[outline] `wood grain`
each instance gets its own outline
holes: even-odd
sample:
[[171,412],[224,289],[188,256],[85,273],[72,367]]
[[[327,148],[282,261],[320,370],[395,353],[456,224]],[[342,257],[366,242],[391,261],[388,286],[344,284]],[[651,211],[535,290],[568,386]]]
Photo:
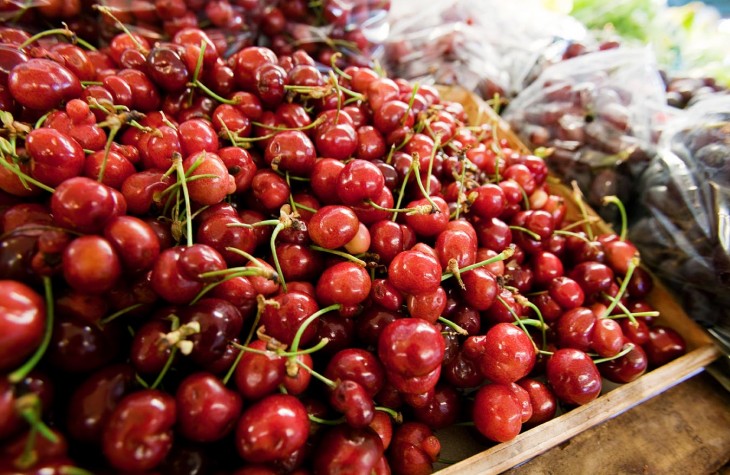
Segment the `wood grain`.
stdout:
[[550,474],[570,475],[575,474],[610,475],[617,474],[664,474],[671,475],[727,473],[730,456],[730,394],[706,373],[702,373],[668,390],[660,396],[651,400],[576,436],[525,464],[507,471],[507,475]]

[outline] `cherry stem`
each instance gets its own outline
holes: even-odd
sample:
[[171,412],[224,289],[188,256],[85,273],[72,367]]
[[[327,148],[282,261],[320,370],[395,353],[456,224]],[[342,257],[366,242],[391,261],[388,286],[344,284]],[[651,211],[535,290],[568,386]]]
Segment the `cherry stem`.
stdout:
[[93,475],[93,473],[81,468],[73,466],[63,466],[59,468],[59,473],[62,475]]
[[[294,362],[299,367],[301,367],[308,371],[311,375],[322,382],[331,389],[336,389],[337,383],[328,378],[311,368],[305,363],[299,359],[293,356],[293,359],[289,360]],[[287,374],[291,377],[295,377],[297,372],[293,372],[293,374]],[[290,371],[288,367],[286,371]]]
[[498,128],[496,119],[491,126],[492,136],[492,140],[490,145],[496,156],[495,163],[495,179],[497,182],[501,181],[500,170],[501,159],[504,157],[504,152],[501,146],[500,141],[497,134]]
[[336,60],[344,56],[342,53],[338,51],[331,55],[330,62],[330,66],[332,70],[340,76],[347,80],[351,80],[352,76],[346,73],[336,65]]
[[[598,222],[601,219],[596,216],[590,216],[583,219],[572,222],[561,228],[561,231],[567,233],[571,229],[581,226],[585,224],[590,224]],[[574,232],[573,235],[577,235]]]
[[427,172],[428,181],[426,184],[426,191],[429,196],[430,194],[430,184],[431,182],[430,177],[431,177],[436,154],[438,149],[441,147],[441,143],[442,135],[437,133],[434,143],[434,145],[431,151]]
[[[487,265],[497,262],[505,260],[513,256],[515,251],[514,247],[511,245],[499,254],[490,258],[464,267],[458,270],[462,273]],[[441,281],[443,281],[454,276],[454,274],[450,272],[442,274]]]
[[459,190],[457,198],[457,204],[454,219],[458,220],[459,218],[461,209],[465,201],[466,197],[464,191],[463,193],[467,167],[466,165],[467,159],[466,155],[463,151],[458,154],[459,156],[459,161],[461,164],[461,171],[459,177]]
[[430,206],[426,206],[426,208],[421,207],[411,208],[390,208],[382,206],[375,202],[371,199],[367,199],[365,203],[378,210],[395,214],[403,212],[408,215],[421,214],[430,214]]
[[[495,296],[499,302],[508,310],[515,320],[515,324],[519,326],[523,330],[530,340],[536,352],[540,350],[539,349],[531,336],[526,328],[526,324],[508,303],[499,295]],[[534,322],[542,327],[542,323],[536,320],[531,320]],[[523,319],[526,320],[530,320],[532,319]]]
[[110,153],[111,145],[116,135],[120,129],[120,126],[112,126],[110,129],[106,144],[105,143],[104,154],[99,172],[97,179],[98,183],[102,183],[107,165],[109,153]]
[[[191,205],[189,193],[187,185],[185,173],[182,162],[182,157],[177,153],[173,158],[173,163],[176,169],[179,181],[182,188],[186,211],[187,218],[186,221],[186,233],[187,245],[190,246],[194,245],[193,238],[191,211]],[[201,161],[202,157],[201,158],[196,161]]]
[[178,350],[178,346],[174,346],[171,351],[162,369],[155,380],[150,387],[150,389],[154,389],[158,387],[161,383],[172,364]]
[[[618,299],[616,306],[625,313],[620,315],[628,318],[630,322],[634,327],[638,327],[638,322],[635,317],[640,315],[633,313]],[[659,316],[659,312],[642,312],[648,314],[656,314],[656,316]],[[611,316],[605,315],[605,318],[614,318],[617,316]],[[610,296],[604,293],[604,295],[610,299]]]
[[192,83],[197,83],[199,78],[200,72],[202,68],[204,58],[204,54],[207,46],[207,43],[203,40],[201,40],[200,45],[200,50],[198,56],[196,60],[196,64],[194,70],[192,79]]
[[[440,212],[440,208],[438,207],[432,199],[428,191],[424,186],[421,179],[419,171],[419,165],[418,158],[414,156],[414,159],[412,163],[412,167],[415,171],[414,175],[418,186],[424,197],[430,204],[434,213]],[[432,162],[431,160],[429,163],[429,172],[428,176],[430,177]],[[440,136],[436,139],[440,141]],[[430,179],[429,182],[430,185]]]
[[28,182],[45,191],[52,193],[56,190],[48,186],[33,178],[21,171],[18,165],[10,163],[2,157],[0,157],[0,165],[8,170],[12,173],[16,175],[21,181],[26,189],[30,190],[31,188],[24,182]]
[[336,426],[342,424],[346,421],[344,416],[337,419],[327,420],[329,419],[323,419],[316,416],[312,414],[308,414],[309,420],[316,423],[321,425]]
[[618,308],[625,312],[624,313],[614,314],[604,318],[618,319],[621,318],[627,318],[631,319],[632,315],[634,318],[639,317],[658,317],[662,314],[657,311],[635,312],[624,311],[625,305],[619,302],[617,305]]
[[118,311],[113,313],[105,318],[99,321],[99,325],[102,326],[106,325],[121,316],[143,306],[143,303],[137,303],[129,306]]
[[611,357],[602,358],[596,359],[593,361],[595,365],[611,361],[620,358],[624,356],[633,350],[635,346],[633,343],[628,343],[620,352],[615,355]]
[[571,184],[573,191],[572,195],[575,203],[578,207],[585,223],[584,229],[586,234],[590,240],[594,240],[593,231],[592,227],[588,225],[588,220],[589,214],[585,205],[583,195],[576,181],[572,181]]
[[467,331],[463,328],[454,322],[441,316],[439,316],[437,320],[452,329],[457,333],[460,335],[465,335],[463,336],[469,335],[468,331]]
[[618,208],[621,220],[621,230],[619,234],[619,239],[625,242],[628,229],[628,222],[627,213],[624,205],[620,199],[614,195],[609,196],[605,196],[602,201],[603,205],[614,204]]
[[102,13],[110,17],[115,23],[118,28],[123,32],[128,35],[134,44],[137,49],[146,56],[148,52],[140,42],[124,24],[114,15],[112,10],[110,7],[101,5],[95,4],[92,8],[96,9]]
[[420,88],[420,84],[416,81],[413,85],[413,89],[411,95],[409,99],[408,106],[406,112],[401,120],[401,126],[405,126],[408,116],[408,114],[412,109],[417,94]]
[[58,28],[46,30],[38,33],[28,39],[20,45],[18,46],[18,50],[22,50],[31,44],[44,37],[54,35],[60,35],[69,39],[72,45],[78,44],[91,51],[97,51],[97,48],[79,37],[67,27],[63,28]]
[[348,253],[341,251],[333,249],[324,248],[316,245],[309,245],[310,249],[317,251],[329,253],[346,259],[362,267],[367,267],[367,263],[364,261]]
[[401,413],[390,408],[385,406],[375,406],[375,410],[386,413],[386,414],[390,415],[396,424],[403,424],[403,417]]
[[53,295],[51,279],[47,276],[43,276],[43,282],[45,295],[46,313],[46,317],[44,333],[40,344],[30,359],[19,368],[8,375],[8,381],[14,384],[18,383],[24,379],[37,365],[44,355],[50,343],[53,330],[55,309]]
[[274,228],[271,235],[270,244],[271,255],[279,280],[282,290],[285,294],[287,291],[287,287],[283,273],[279,262],[278,255],[276,248],[276,239],[278,235],[287,226],[283,222],[279,222]]
[[539,323],[540,323],[539,327],[541,331],[542,341],[542,348],[540,349],[545,349],[547,345],[547,326],[545,322],[542,314],[538,307],[526,298],[519,296],[519,294],[516,294],[516,300],[523,306],[529,308],[534,311],[538,318]]
[[304,320],[297,330],[290,346],[290,351],[295,354],[298,350],[301,338],[308,326],[318,318],[322,315],[331,311],[338,310],[343,307],[341,304],[334,304],[318,310]]
[[[399,190],[398,197],[394,205],[395,209],[399,209],[403,200],[407,183],[411,173],[412,168],[409,167],[404,177]],[[394,212],[391,221],[395,222],[399,214]]]
[[37,394],[32,393],[19,397],[15,405],[15,409],[30,426],[30,432],[23,449],[23,451],[16,461],[20,468],[27,468],[37,462],[37,453],[34,451],[38,433],[52,443],[58,443],[58,436],[42,421],[41,412],[42,412],[40,399]]
[[[632,257],[630,261],[627,269],[626,274],[616,295],[616,296],[611,298],[611,303],[606,309],[603,313],[603,316],[608,316],[618,304],[620,300],[626,291],[630,280],[635,268],[639,265],[639,257]],[[634,323],[635,319],[631,321]]]
[[533,239],[537,241],[541,241],[542,240],[541,236],[525,227],[521,226],[514,225],[510,225],[509,228],[512,230],[520,231],[525,233],[527,234]]

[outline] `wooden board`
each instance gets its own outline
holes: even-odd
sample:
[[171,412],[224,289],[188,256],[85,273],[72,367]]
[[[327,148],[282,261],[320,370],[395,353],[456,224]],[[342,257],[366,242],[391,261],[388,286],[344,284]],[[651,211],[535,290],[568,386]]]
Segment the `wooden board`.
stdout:
[[[644,375],[631,383],[614,387],[590,403],[572,410],[535,428],[525,431],[509,442],[499,444],[480,452],[472,441],[463,440],[466,434],[453,434],[456,444],[450,444],[446,441],[445,446],[455,445],[459,450],[449,458],[464,459],[459,462],[439,470],[438,475],[482,475],[502,472],[533,458],[590,428],[610,419],[655,396],[702,371],[704,367],[720,357],[721,353],[707,332],[691,319],[664,286],[655,278],[655,286],[648,300],[662,314],[657,322],[671,327],[680,332],[687,342],[688,352],[683,356]],[[494,123],[498,134],[507,139],[511,146],[522,151],[529,151],[489,107],[472,93],[460,88],[440,88],[442,98],[463,104],[472,124]],[[567,198],[568,204],[572,203],[572,190],[559,183],[551,186],[551,190]],[[600,233],[612,230],[605,222],[597,220],[593,229]],[[577,208],[573,205],[569,213],[577,213]],[[588,210],[591,215],[597,216],[594,212]]]

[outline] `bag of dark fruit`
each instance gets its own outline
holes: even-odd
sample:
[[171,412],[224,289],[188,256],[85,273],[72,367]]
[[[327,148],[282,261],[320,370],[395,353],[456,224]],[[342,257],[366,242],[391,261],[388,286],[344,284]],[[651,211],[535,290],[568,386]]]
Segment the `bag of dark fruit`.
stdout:
[[679,293],[688,312],[693,318],[708,326],[720,326],[730,331],[730,234],[728,215],[730,204],[730,96],[710,96],[687,109],[685,114],[670,122],[662,135],[656,155],[638,183],[642,211],[631,229],[631,239],[640,248],[644,262]]
[[616,222],[615,207],[602,207],[603,196],[615,195],[630,206],[632,185],[635,179],[647,165],[652,155],[655,132],[672,112],[666,105],[663,85],[652,53],[646,48],[635,49],[622,47],[585,54],[548,66],[533,83],[511,101],[503,115],[525,144],[532,149],[542,149],[551,171],[567,183],[576,181],[590,204],[609,222]]

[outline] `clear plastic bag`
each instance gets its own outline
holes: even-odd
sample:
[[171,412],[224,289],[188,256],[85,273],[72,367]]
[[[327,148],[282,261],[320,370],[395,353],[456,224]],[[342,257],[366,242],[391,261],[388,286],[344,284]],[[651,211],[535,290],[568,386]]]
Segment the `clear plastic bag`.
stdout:
[[458,84],[480,94],[484,99],[492,99],[496,92],[503,97],[511,97],[523,88],[526,80],[534,70],[536,64],[561,53],[556,51],[574,40],[584,38],[586,31],[575,19],[546,10],[535,0],[518,0],[511,2],[496,0],[451,0],[426,3],[413,0],[402,0],[394,3],[389,16],[390,31],[381,60],[387,70],[393,75],[423,82],[451,85]]
[[639,181],[641,212],[631,227],[630,238],[640,249],[643,261],[648,265],[678,293],[689,313],[693,318],[708,326],[719,325],[730,331],[730,96],[717,96],[707,98],[695,104],[668,124],[659,143],[657,154]]
[[541,147],[549,150],[546,160],[551,171],[566,182],[576,181],[591,205],[609,222],[615,221],[617,211],[612,207],[602,207],[601,200],[605,195],[616,195],[625,203],[631,203],[633,182],[646,167],[654,152],[654,144],[657,132],[672,113],[665,102],[663,82],[656,68],[653,56],[649,49],[619,48],[585,54],[548,66],[533,83],[513,99],[504,113],[504,117],[519,136],[532,150]]

